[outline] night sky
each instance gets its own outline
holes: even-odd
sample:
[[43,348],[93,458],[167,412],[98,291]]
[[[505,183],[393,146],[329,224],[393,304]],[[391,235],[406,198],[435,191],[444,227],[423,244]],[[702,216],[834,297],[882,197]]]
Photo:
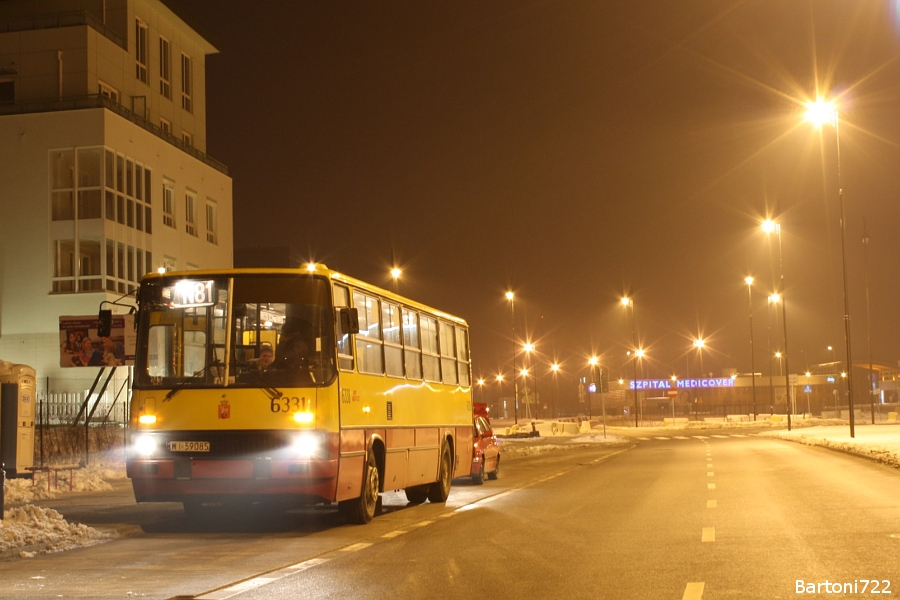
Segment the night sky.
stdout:
[[[228,165],[234,183],[235,248],[290,245],[298,255],[388,288],[392,253],[404,271],[399,292],[469,320],[476,377],[508,370],[512,352],[510,308],[503,292],[515,290],[516,336],[530,336],[545,359],[559,358],[568,376],[582,375],[588,355],[596,352],[618,377],[632,338],[632,325],[618,299],[632,291],[639,344],[647,350],[648,377],[700,374],[693,338],[705,337],[704,370],[720,377],[725,367],[750,372],[750,307],[744,276],[755,275],[752,304],[756,370],[768,373],[767,332],[772,352],[782,347],[780,318],[766,306],[779,272],[777,237],[770,242],[759,226],[768,213],[782,224],[790,371],[831,360],[830,343],[845,358],[837,145],[834,127],[818,129],[803,121],[804,103],[818,94],[841,98],[840,161],[846,210],[846,247],[854,363],[867,363],[866,271],[869,276],[873,362],[898,367],[900,224],[900,9],[892,1],[776,0],[665,2],[490,1],[416,2],[244,2],[213,0],[163,0],[220,51],[207,59],[208,154]],[[865,254],[864,223],[871,241]]]

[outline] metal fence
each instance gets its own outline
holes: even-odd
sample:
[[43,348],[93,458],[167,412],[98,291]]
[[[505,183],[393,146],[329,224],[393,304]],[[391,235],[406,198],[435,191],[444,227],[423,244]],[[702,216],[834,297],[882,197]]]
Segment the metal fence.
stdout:
[[[45,428],[54,426],[75,425],[84,422],[85,411],[91,415],[90,422],[94,424],[111,424],[120,425],[127,422],[127,409],[130,396],[130,374],[128,368],[117,368],[103,390],[103,386],[110,372],[101,373],[101,378],[49,378],[39,379],[37,383],[36,398],[37,403],[36,426]],[[90,391],[96,380],[94,392]],[[85,404],[86,399],[90,400]]]

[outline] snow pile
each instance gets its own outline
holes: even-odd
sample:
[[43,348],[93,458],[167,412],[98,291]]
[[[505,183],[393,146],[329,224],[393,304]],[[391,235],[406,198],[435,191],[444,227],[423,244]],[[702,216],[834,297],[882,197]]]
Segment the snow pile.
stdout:
[[4,511],[4,518],[0,523],[0,556],[17,555],[24,558],[30,558],[39,553],[50,553],[98,543],[113,538],[115,534],[101,532],[82,524],[69,524],[58,511],[29,505]]
[[[35,474],[35,480],[27,479],[15,479],[7,480],[5,499],[6,506],[14,506],[31,503],[37,500],[53,498],[70,491],[70,470],[64,469],[55,473],[39,472]],[[90,464],[86,467],[71,469],[71,491],[76,492],[103,491],[113,489],[108,481],[125,478],[125,469],[121,462],[116,463],[108,462],[100,462],[96,464]],[[49,487],[47,481],[48,475],[50,479]]]
[[866,456],[900,469],[900,425],[856,425],[854,438],[850,438],[848,425],[842,426],[822,426],[799,429],[764,432],[759,435],[774,437],[811,445],[816,445],[829,447]]
[[620,436],[609,434],[605,437],[601,434],[594,433],[589,435],[584,435],[568,439],[565,443],[547,443],[545,438],[513,438],[500,440],[502,457],[519,457],[539,455],[580,446],[596,444],[619,445],[630,443],[628,439]]

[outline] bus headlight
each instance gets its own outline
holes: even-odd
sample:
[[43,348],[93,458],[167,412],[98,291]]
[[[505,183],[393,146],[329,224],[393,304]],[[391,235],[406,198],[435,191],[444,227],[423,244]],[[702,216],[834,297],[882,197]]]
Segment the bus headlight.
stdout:
[[156,423],[157,419],[156,415],[150,414],[143,414],[138,417],[138,422],[143,425],[151,425]]
[[316,454],[323,448],[324,444],[323,436],[319,434],[311,432],[305,432],[295,436],[291,445],[291,449],[294,455],[300,458],[309,458]]
[[294,421],[298,423],[304,424],[313,423],[315,416],[311,411],[302,411],[300,412],[296,412],[293,417]]
[[157,448],[157,441],[154,436],[146,435],[137,435],[133,441],[133,448],[136,453],[144,457],[150,456],[156,452]]

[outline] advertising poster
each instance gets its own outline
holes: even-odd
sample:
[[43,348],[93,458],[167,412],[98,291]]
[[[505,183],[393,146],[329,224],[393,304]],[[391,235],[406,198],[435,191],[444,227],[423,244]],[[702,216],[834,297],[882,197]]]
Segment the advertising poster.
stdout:
[[80,316],[61,316],[59,325],[60,367],[96,367],[133,365],[136,345],[136,334],[134,326],[134,314],[122,314],[112,316],[112,328],[110,336],[101,338],[98,334],[98,315]]

